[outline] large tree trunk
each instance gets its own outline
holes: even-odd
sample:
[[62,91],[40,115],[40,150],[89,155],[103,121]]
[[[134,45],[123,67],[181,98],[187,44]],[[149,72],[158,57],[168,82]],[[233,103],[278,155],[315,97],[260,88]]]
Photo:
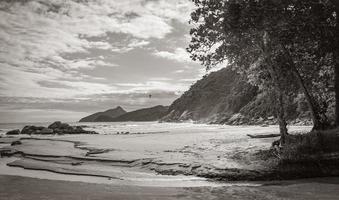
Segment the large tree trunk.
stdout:
[[277,70],[276,70],[272,61],[271,54],[273,50],[271,47],[271,42],[267,32],[264,32],[263,39],[263,46],[262,44],[263,53],[267,62],[268,68],[273,84],[275,91],[274,91],[276,95],[276,108],[279,127],[280,133],[281,134],[280,145],[282,146],[285,144],[287,135],[288,135],[287,125],[285,116],[284,95],[283,89],[279,80]]
[[268,61],[268,68],[270,75],[271,76],[274,90],[274,95],[272,95],[275,99],[276,100],[275,104],[276,110],[276,114],[278,121],[279,129],[281,137],[280,140],[280,145],[283,146],[286,142],[286,138],[288,134],[285,112],[284,93],[281,85],[279,81],[277,70],[276,70],[272,62]]
[[286,138],[288,134],[287,125],[285,115],[285,108],[284,104],[283,93],[281,89],[278,89],[277,92],[277,104],[278,102],[277,110],[278,120],[281,137],[281,142],[280,140],[281,145],[284,145],[286,142]]
[[292,69],[292,71],[296,78],[298,83],[302,90],[304,94],[309,108],[311,112],[312,122],[313,122],[313,126],[312,130],[324,130],[328,128],[329,126],[329,124],[326,115],[320,111],[320,106],[318,105],[317,104],[314,99],[309,92],[306,87],[302,78],[300,74],[297,70],[293,64]]
[[329,127],[329,123],[325,113],[322,113],[320,107],[317,103],[314,98],[310,93],[306,86],[302,77],[294,63],[289,51],[283,46],[285,45],[281,45],[284,51],[285,56],[287,57],[288,63],[294,76],[295,76],[296,80],[302,91],[305,96],[308,106],[311,112],[312,122],[313,122],[313,126],[312,130],[323,130],[328,128]]

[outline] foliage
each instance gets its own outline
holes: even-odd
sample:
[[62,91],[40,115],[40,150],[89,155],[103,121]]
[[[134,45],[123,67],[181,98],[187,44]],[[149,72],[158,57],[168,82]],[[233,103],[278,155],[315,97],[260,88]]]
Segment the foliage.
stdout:
[[[191,14],[191,23],[194,27],[190,31],[192,38],[191,43],[187,49],[193,60],[198,60],[208,68],[226,62],[240,73],[247,77],[248,81],[265,91],[276,91],[277,108],[284,109],[287,99],[295,98],[302,92],[308,102],[308,106],[311,111],[315,129],[328,127],[328,119],[327,114],[334,101],[334,80],[333,71],[335,63],[334,54],[336,48],[336,10],[335,1],[323,0],[225,0],[221,1],[213,0],[192,0],[197,7]],[[283,115],[279,116],[283,119]]]

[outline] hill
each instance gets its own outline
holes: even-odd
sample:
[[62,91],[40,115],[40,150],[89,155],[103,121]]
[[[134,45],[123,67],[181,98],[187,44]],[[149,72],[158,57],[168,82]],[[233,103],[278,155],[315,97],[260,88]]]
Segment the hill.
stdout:
[[122,115],[126,113],[127,113],[124,109],[119,106],[113,109],[110,109],[103,112],[98,112],[83,118],[78,121],[80,122],[106,122],[112,120],[112,119]]
[[[275,113],[273,100],[271,100],[266,93],[262,92],[256,87],[249,84],[245,78],[229,68],[224,68],[216,72],[213,72],[199,80],[187,91],[170,105],[167,115],[161,119],[161,121],[174,122],[189,120],[206,123],[237,124],[252,124],[275,123]],[[292,102],[287,109],[288,120],[295,120],[302,115],[305,116],[306,114],[301,112],[299,107],[303,103],[292,99]]]
[[165,106],[159,105],[154,107],[141,109],[126,113],[122,115],[111,120],[112,121],[116,122],[127,121],[156,121],[160,119],[166,115],[168,111],[168,106]]

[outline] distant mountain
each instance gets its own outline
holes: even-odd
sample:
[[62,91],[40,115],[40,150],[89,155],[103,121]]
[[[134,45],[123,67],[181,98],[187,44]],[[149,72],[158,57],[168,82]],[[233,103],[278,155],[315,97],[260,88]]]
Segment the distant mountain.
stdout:
[[115,122],[130,121],[156,121],[160,119],[166,115],[168,110],[168,106],[165,106],[159,105],[154,107],[141,109],[126,113],[111,120]]
[[80,122],[104,122],[111,121],[112,119],[122,115],[126,113],[127,113],[124,109],[119,106],[113,109],[110,109],[103,112],[98,112],[83,118],[78,121]]

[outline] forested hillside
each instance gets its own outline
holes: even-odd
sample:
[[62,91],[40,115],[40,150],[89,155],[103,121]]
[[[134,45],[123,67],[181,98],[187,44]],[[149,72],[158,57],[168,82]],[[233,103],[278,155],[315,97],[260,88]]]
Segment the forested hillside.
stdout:
[[[198,81],[186,92],[178,99],[173,102],[169,109],[169,113],[161,120],[173,122],[189,120],[211,123],[238,124],[263,124],[267,123],[272,124],[276,123],[276,115],[274,103],[267,93],[248,83],[248,80],[229,68],[224,68],[216,72],[213,72]],[[286,110],[289,123],[309,124],[309,115],[306,103],[303,98],[298,97],[291,99],[291,103]]]

